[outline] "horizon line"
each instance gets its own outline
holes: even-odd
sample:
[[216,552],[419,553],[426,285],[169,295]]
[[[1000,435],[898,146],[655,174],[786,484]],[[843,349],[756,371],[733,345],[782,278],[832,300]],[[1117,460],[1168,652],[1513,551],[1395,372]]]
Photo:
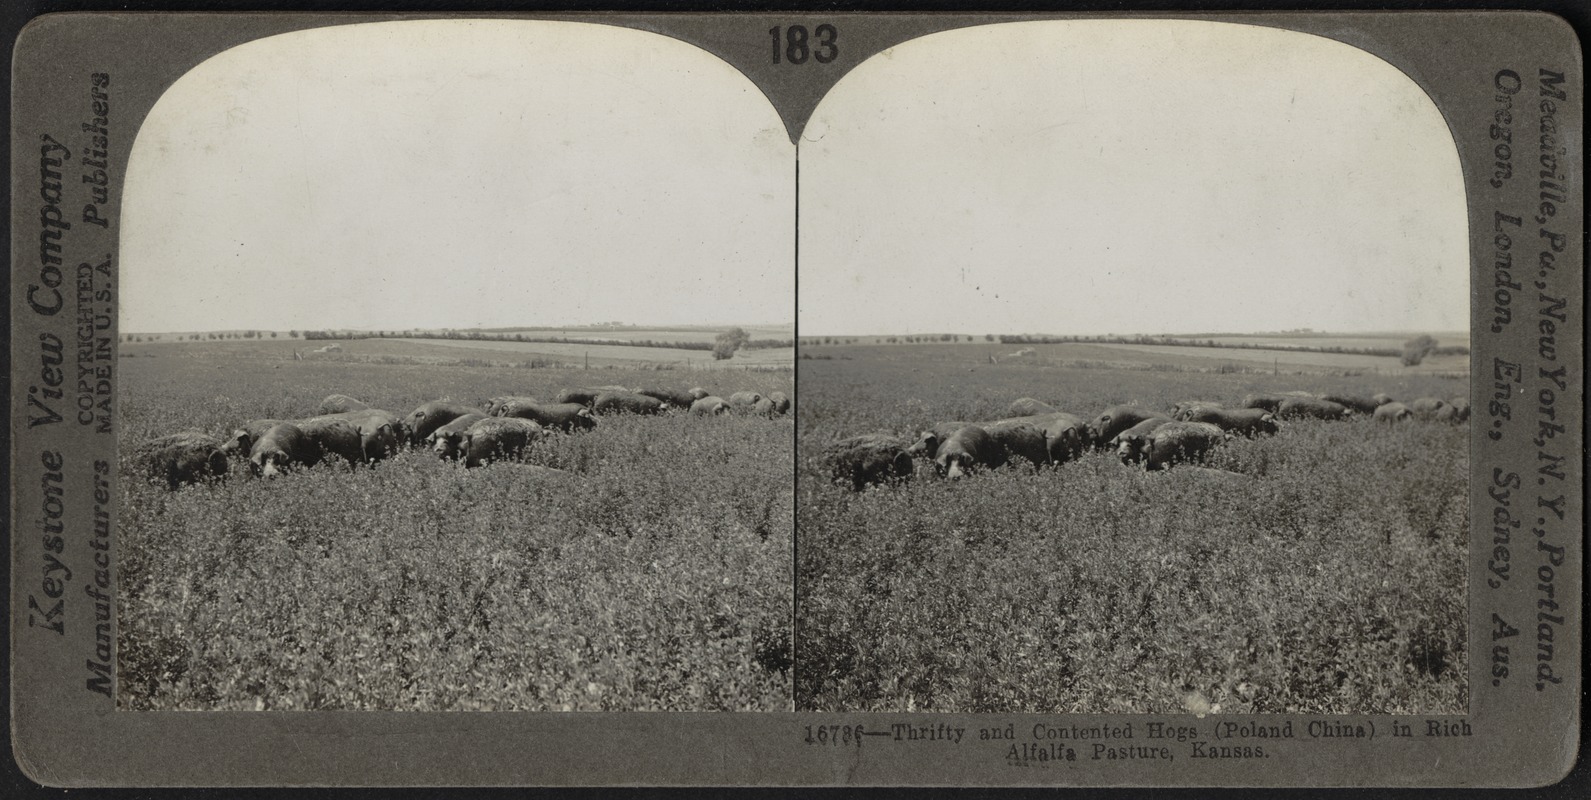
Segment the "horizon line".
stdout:
[[949,335],[979,338],[988,336],[1001,337],[1049,337],[1062,338],[1071,337],[1120,338],[1148,337],[1153,338],[1180,338],[1184,339],[1218,337],[1247,336],[1348,336],[1461,334],[1467,339],[1473,335],[1469,329],[1410,329],[1331,330],[1301,329],[1288,330],[1169,333],[1119,332],[1061,333],[1040,332],[1002,333],[972,333],[948,331],[922,332],[825,333],[809,333],[798,330],[799,338],[826,337],[854,338],[867,337],[933,337]]
[[374,327],[338,327],[316,326],[286,328],[243,327],[219,329],[196,329],[140,330],[118,329],[117,333],[123,335],[141,335],[175,333],[216,333],[249,331],[286,333],[295,331],[301,333],[308,331],[340,331],[376,333],[384,331],[402,332],[407,331],[473,331],[532,330],[548,331],[587,328],[617,329],[632,328],[642,330],[712,329],[716,330],[734,328],[795,328],[795,323],[749,323],[745,322],[716,324],[701,323],[652,324],[600,322],[565,325],[501,325],[458,327],[446,326],[434,326],[394,328],[382,326]]

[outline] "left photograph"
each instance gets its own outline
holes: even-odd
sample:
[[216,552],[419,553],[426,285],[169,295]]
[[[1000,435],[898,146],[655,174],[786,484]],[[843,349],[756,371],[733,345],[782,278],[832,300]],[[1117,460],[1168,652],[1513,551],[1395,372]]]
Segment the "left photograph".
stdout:
[[121,248],[117,708],[132,710],[786,711],[792,708],[795,150],[774,107],[742,73],[702,49],[658,34],[588,23],[492,20],[423,20],[324,27],[254,41],[213,56],[172,84],[140,126],[127,169]]

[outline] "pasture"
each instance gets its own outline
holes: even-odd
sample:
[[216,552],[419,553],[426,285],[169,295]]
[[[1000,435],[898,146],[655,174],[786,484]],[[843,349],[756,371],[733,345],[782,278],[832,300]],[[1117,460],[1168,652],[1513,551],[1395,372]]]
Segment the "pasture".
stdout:
[[[306,339],[290,337],[288,331],[260,332],[258,337],[191,340],[191,332],[137,334],[139,341],[124,345],[124,352],[158,354],[178,345],[181,355],[226,348],[215,352],[291,358],[295,350],[305,358],[321,360],[439,363],[475,362],[508,366],[523,365],[577,367],[638,367],[703,369],[790,368],[795,356],[794,347],[742,348],[730,359],[716,362],[709,350],[621,344],[627,341],[710,345],[722,328],[642,328],[595,326],[520,331],[528,338],[572,338],[616,343],[517,341],[493,338],[407,338],[392,330],[384,336],[361,339]],[[744,329],[754,339],[792,340],[794,330],[788,326],[761,326]],[[322,354],[313,351],[335,343],[341,352]],[[513,336],[515,332],[485,331],[485,336]],[[230,331],[226,334],[242,336],[243,331]]]
[[573,364],[583,363],[584,359],[603,364],[625,361],[687,366],[692,369],[737,368],[752,366],[780,366],[788,368],[794,358],[794,348],[741,349],[729,360],[715,361],[710,352],[686,349],[619,345],[592,346],[588,344],[453,340],[396,340],[405,344],[423,344],[455,350],[476,351],[487,357],[510,355],[550,358]]
[[119,417],[122,457],[118,538],[118,706],[125,709],[602,710],[788,710],[791,696],[790,655],[793,429],[788,417],[604,416],[593,432],[553,436],[534,446],[525,461],[568,471],[549,475],[502,463],[469,470],[419,449],[367,467],[328,463],[274,480],[253,479],[235,463],[228,480],[171,490],[149,483],[128,459],[128,445],[187,428],[222,434],[246,419],[308,417],[327,394],[344,393],[403,415],[425,401],[446,398],[473,404],[497,394],[549,397],[559,388],[604,384],[676,386],[794,393],[789,369],[697,371],[636,364],[587,370],[526,368],[451,360],[418,349],[293,360],[291,342],[238,341],[123,345]]
[[[1260,370],[1320,372],[1356,372],[1394,378],[1415,375],[1460,377],[1469,374],[1468,354],[1431,354],[1415,367],[1403,366],[1398,356],[1332,351],[1327,348],[1366,349],[1398,352],[1411,334],[1330,335],[1326,334],[1256,335],[1199,335],[1176,337],[1195,344],[1178,344],[1102,341],[1048,343],[1000,343],[989,337],[958,335],[953,342],[923,344],[937,337],[925,335],[918,344],[904,343],[915,350],[903,356],[910,361],[949,356],[958,363],[973,358],[1002,363],[1013,359],[1046,366],[1119,366],[1129,368],[1185,368],[1195,371],[1219,370],[1234,371]],[[830,344],[818,344],[828,337],[805,337],[803,357],[815,359],[845,358],[842,350]],[[899,347],[907,337],[875,336],[841,337],[846,346],[891,345]],[[1468,336],[1445,331],[1437,340],[1443,344],[1467,346]]]
[[1112,404],[1132,403],[1167,412],[1179,400],[1209,400],[1236,406],[1248,392],[1387,392],[1398,398],[1467,396],[1467,380],[1426,374],[1367,375],[1339,369],[1199,369],[1191,363],[1123,363],[1102,349],[1093,360],[1066,345],[1037,345],[1037,357],[989,363],[981,346],[938,344],[826,346],[815,351],[833,358],[802,359],[797,478],[796,706],[802,710],[1054,712],[1071,713],[1463,713],[1467,707],[1468,427],[1428,423],[1381,426],[1363,417],[1341,422],[1289,421],[1275,437],[1233,440],[1218,449],[1209,465],[1247,475],[1238,479],[1179,468],[1151,474],[1122,465],[1113,453],[1093,453],[1058,467],[1010,466],[958,482],[934,479],[932,465],[919,461],[913,480],[858,492],[831,484],[820,457],[827,442],[874,431],[908,436],[939,420],[997,420],[1018,397],[1034,397],[1089,419]]

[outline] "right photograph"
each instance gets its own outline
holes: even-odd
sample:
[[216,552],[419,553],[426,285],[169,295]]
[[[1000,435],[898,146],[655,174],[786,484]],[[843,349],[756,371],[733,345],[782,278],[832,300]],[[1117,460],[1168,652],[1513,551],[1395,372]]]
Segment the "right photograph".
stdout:
[[799,141],[798,365],[795,709],[805,711],[1152,713],[1463,714],[1468,708],[1470,262],[1463,172],[1447,120],[1415,80],[1379,57],[1328,38],[1260,26],[1187,20],[1068,20],[984,25],[916,38],[868,59],[837,83],[814,112]]

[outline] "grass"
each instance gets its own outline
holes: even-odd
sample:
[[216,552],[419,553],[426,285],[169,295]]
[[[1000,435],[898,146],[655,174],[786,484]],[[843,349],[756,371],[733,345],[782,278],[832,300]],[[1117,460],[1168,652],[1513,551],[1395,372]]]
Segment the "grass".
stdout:
[[[788,710],[790,703],[792,428],[788,419],[676,417],[605,418],[593,433],[549,438],[526,459],[570,473],[550,476],[500,464],[469,471],[416,450],[368,469],[326,465],[271,482],[240,477],[172,492],[145,482],[123,461],[119,518],[119,707],[131,709],[635,710]],[[124,359],[120,419],[123,445],[189,427],[218,433],[247,418],[309,416],[323,396],[339,391],[401,414],[441,396],[472,403],[501,393],[548,397],[560,387],[599,384],[702,385],[713,391],[793,391],[789,371],[691,373],[640,369],[556,370],[223,358],[200,343],[164,346],[161,357]]]
[[1177,400],[1238,401],[1248,392],[1304,390],[1451,397],[1467,393],[1467,382],[1426,375],[1394,378],[1321,373],[1284,375],[979,363],[952,347],[835,347],[836,360],[803,361],[798,480],[796,707],[805,710],[1166,713],[1212,708],[1222,713],[1463,713],[1467,707],[1467,428],[1415,424],[1393,429],[1363,419],[1341,423],[1294,422],[1274,438],[1229,442],[1212,465],[1252,476],[1235,482],[1187,470],[1147,475],[1100,453],[1051,470],[1006,469],[957,483],[927,479],[855,493],[828,483],[817,457],[823,442],[877,429],[905,435],[939,419],[997,419],[1013,398],[1030,395],[1091,418],[1107,405],[1130,402],[1167,410]]

